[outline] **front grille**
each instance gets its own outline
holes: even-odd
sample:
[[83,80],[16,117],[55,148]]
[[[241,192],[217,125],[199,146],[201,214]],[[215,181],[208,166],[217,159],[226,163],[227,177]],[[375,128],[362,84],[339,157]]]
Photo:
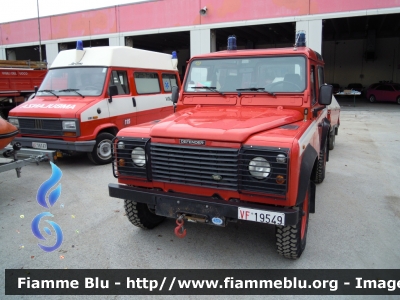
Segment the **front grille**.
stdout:
[[237,166],[238,149],[205,147],[170,145],[164,144],[152,143],[150,148],[152,179],[158,181],[174,183],[205,187],[225,189],[237,190],[238,181]]
[[[146,164],[142,167],[135,165],[132,159],[132,150],[137,147],[148,149],[148,145],[149,139],[127,139],[118,137],[114,139],[112,151],[113,163],[112,162],[114,176],[117,177],[124,175],[133,176],[138,177],[150,178],[150,174],[148,172],[148,167],[149,163],[148,156],[146,150]],[[118,143],[123,143],[123,147],[118,147]],[[149,174],[149,177],[147,175]]]
[[20,118],[19,121],[19,128],[21,134],[33,134],[51,136],[63,136],[62,120],[46,119],[24,119]]
[[[271,194],[285,195],[287,191],[288,181],[289,150],[290,149],[277,149],[258,147],[246,147],[241,148],[239,168],[240,180],[240,190],[260,192]],[[252,176],[249,171],[249,162],[256,157],[261,157],[266,159],[270,165],[270,173],[268,177],[264,179],[257,179]],[[276,161],[279,154],[285,155],[286,161],[281,163]],[[283,176],[284,183],[277,183],[277,176],[279,175]]]
[[[283,196],[287,193],[288,181],[289,149],[244,146],[240,149],[207,147],[173,145],[169,144],[151,143],[149,139],[126,139],[118,138],[114,144],[113,153],[113,168],[115,178],[122,175],[140,177],[155,181],[209,188],[254,192]],[[263,179],[256,179],[249,172],[249,162],[256,157],[263,157],[269,162],[271,170],[269,176]],[[132,150],[136,147],[140,147],[146,150],[146,163],[145,167],[139,167],[134,164],[131,157]],[[276,162],[279,154],[285,155],[285,162]],[[123,141],[124,148],[118,148],[117,143]],[[277,182],[277,175],[281,175],[282,183]]]

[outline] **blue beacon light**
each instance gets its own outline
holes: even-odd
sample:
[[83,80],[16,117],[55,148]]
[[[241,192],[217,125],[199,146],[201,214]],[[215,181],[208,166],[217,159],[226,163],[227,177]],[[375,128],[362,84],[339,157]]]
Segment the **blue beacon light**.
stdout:
[[173,51],[172,54],[172,59],[177,59],[177,55],[176,51]]
[[83,50],[83,41],[82,40],[78,40],[76,44],[76,50]]
[[296,33],[296,41],[295,46],[298,47],[305,47],[306,45],[306,35],[304,31],[300,31]]
[[228,41],[227,50],[237,50],[236,37],[237,36],[233,35],[228,37]]

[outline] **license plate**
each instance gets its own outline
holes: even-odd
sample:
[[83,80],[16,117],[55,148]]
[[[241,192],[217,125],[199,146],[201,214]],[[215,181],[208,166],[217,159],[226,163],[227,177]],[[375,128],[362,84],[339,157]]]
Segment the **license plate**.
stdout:
[[269,224],[280,225],[285,225],[285,215],[284,213],[280,213],[268,211],[254,209],[239,207],[238,210],[238,219]]
[[47,149],[47,143],[44,143],[32,142],[32,147],[38,149]]

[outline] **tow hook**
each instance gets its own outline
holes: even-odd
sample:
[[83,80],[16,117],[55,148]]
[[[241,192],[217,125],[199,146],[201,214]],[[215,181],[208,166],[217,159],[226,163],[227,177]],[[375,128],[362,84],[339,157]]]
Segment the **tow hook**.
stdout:
[[176,222],[177,226],[174,231],[175,235],[180,238],[184,238],[186,236],[187,232],[185,228],[184,227],[184,214],[182,214],[177,218]]

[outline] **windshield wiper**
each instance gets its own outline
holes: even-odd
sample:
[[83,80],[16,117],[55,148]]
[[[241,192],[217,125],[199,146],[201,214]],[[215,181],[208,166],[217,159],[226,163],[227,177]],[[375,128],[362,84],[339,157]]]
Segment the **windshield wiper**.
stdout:
[[252,88],[247,88],[235,89],[238,91],[256,91],[265,92],[269,94],[269,95],[276,96],[275,93],[264,90],[266,89],[264,88],[250,87]]
[[74,92],[81,96],[83,98],[85,98],[85,96],[84,96],[78,92],[76,91],[79,89],[65,89],[57,91],[60,92]]
[[57,97],[58,99],[59,97],[59,96],[53,92],[56,92],[53,90],[40,90],[37,92],[43,92],[50,93]]
[[190,88],[199,89],[207,89],[207,90],[219,93],[219,94],[224,96],[226,95],[221,92],[217,90],[216,91],[216,87],[200,86],[195,86]]

